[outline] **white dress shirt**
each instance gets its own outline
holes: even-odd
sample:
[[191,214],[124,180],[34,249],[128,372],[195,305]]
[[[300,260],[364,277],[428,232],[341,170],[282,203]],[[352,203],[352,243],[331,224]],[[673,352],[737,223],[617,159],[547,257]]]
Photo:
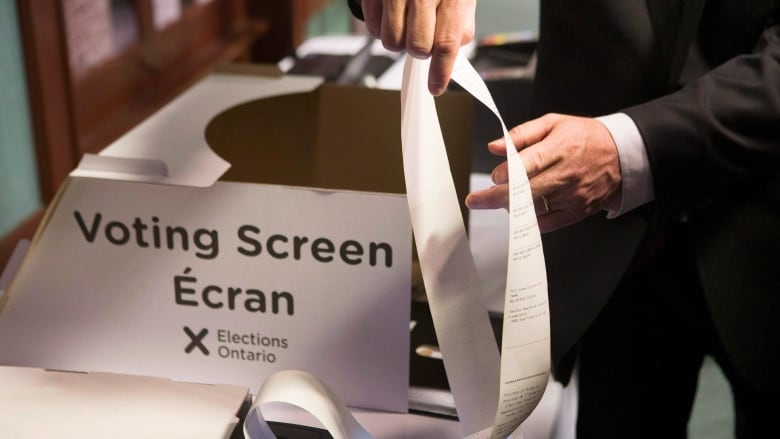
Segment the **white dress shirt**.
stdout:
[[654,199],[653,178],[644,142],[634,121],[627,115],[623,113],[616,113],[597,118],[609,131],[617,147],[622,179],[621,187],[622,196],[615,198],[606,209],[608,218],[615,218]]

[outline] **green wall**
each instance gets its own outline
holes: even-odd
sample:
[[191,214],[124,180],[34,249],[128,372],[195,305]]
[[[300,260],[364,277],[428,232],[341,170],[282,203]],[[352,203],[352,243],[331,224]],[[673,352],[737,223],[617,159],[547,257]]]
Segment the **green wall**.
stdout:
[[0,85],[0,151],[0,235],[4,234],[14,227],[18,222],[33,212],[40,204],[40,199],[33,143],[30,124],[24,68],[15,1],[0,0]]
[[311,18],[307,24],[307,38],[324,35],[329,35],[334,34],[338,35],[349,34],[351,30],[351,24],[352,16],[346,1],[342,0],[334,0],[319,13]]
[[477,0],[476,31],[477,37],[488,33],[522,31],[538,31],[539,0]]

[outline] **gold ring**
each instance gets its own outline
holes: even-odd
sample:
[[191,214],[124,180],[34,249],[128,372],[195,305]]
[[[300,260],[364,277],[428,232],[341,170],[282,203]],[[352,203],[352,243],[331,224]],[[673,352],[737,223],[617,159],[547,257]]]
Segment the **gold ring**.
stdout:
[[549,200],[546,195],[541,195],[541,199],[544,205],[546,212],[547,213],[551,212],[552,208],[551,209],[551,204]]

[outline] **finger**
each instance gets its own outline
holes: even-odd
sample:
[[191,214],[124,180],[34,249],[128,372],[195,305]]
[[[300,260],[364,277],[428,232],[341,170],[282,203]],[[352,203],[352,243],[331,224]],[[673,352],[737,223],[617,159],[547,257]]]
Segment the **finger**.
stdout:
[[406,40],[405,36],[406,28],[405,22],[406,16],[406,2],[402,0],[387,0],[383,3],[382,10],[382,15],[380,35],[383,44],[386,49],[393,51],[400,51],[405,49],[405,44]]
[[[528,121],[512,128],[508,133],[518,151],[544,139],[552,130],[558,115],[548,114],[539,118]],[[488,143],[488,150],[492,153],[498,155],[506,155],[506,146],[504,138],[502,137]]]
[[503,184],[508,182],[508,163],[505,161],[494,168],[491,174],[491,179],[494,184]]
[[434,95],[439,95],[444,92],[449,81],[458,52],[463,41],[470,41],[473,36],[473,32],[470,28],[470,21],[466,17],[469,9],[462,7],[452,7],[448,4],[444,4],[437,7],[436,24],[433,45],[431,52],[431,60],[428,85],[430,92]]
[[[544,194],[556,186],[553,180],[554,175],[543,175],[544,178],[537,178],[542,172],[547,170],[558,162],[557,156],[549,154],[549,149],[547,143],[543,141],[519,152],[520,158],[523,163],[526,174],[530,180],[535,193]],[[503,184],[508,182],[508,163],[505,161],[495,167],[491,174],[491,179],[494,184]]]
[[367,30],[369,34],[377,38],[381,38],[382,12],[382,3],[378,0],[363,0],[361,5]]
[[[547,142],[542,141],[529,148],[525,148],[518,153],[520,157],[527,175],[529,179],[538,175],[556,164],[558,160],[556,155],[550,154],[550,150]],[[508,182],[508,163],[505,161],[494,168],[491,174],[491,179],[494,184],[503,184]],[[541,185],[544,181],[543,190],[553,185],[549,177],[544,179],[539,179],[537,183]]]
[[547,172],[543,175],[539,175],[548,170],[558,162],[558,155],[554,154],[554,149],[550,147],[550,142],[545,141],[541,141],[519,151],[518,153],[523,164],[527,175],[529,179],[536,180],[537,189],[544,191],[550,186],[555,186],[555,174],[551,172]]
[[408,53],[415,58],[425,59],[430,57],[434,41],[434,34],[436,26],[436,10],[427,3],[423,4],[416,2],[412,2],[407,11],[407,19],[406,48]]
[[508,185],[503,184],[501,185],[496,185],[489,188],[475,191],[467,195],[465,202],[467,207],[471,209],[487,209],[508,208],[509,193],[508,192]]

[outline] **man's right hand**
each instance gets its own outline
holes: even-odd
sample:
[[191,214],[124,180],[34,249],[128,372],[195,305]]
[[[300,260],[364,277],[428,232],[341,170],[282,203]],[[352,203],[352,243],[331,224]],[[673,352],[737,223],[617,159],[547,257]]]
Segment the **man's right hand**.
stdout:
[[434,95],[439,95],[444,92],[449,81],[459,47],[473,40],[475,29],[475,16],[476,0],[362,0],[361,4],[368,32],[383,42],[384,47],[392,51],[406,50],[411,56],[423,59],[431,57],[431,61],[428,84],[430,92]]

